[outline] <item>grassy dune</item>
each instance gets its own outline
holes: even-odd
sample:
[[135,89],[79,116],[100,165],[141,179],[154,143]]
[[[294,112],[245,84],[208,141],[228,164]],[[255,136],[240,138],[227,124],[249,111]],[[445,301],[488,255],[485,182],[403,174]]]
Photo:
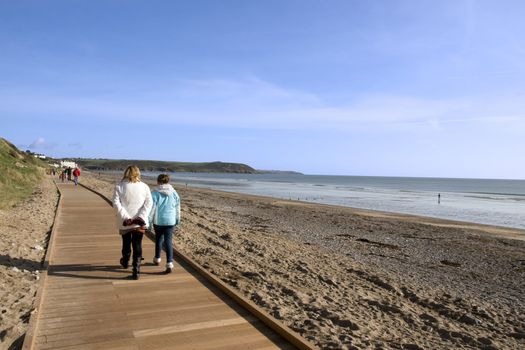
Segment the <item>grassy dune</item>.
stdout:
[[14,145],[0,137],[0,209],[11,207],[31,194],[35,185],[39,182],[45,172],[46,164],[42,161],[17,149]]

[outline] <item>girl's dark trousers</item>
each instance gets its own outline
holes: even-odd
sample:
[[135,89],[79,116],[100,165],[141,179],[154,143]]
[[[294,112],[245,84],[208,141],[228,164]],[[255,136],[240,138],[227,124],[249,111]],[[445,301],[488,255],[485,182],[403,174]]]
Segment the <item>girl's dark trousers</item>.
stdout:
[[132,253],[133,254],[132,258],[133,274],[134,277],[140,273],[140,265],[142,258],[142,243],[143,233],[135,230],[132,230],[122,234],[122,260],[127,264]]
[[161,252],[163,245],[166,252],[167,259],[167,263],[173,262],[173,245],[172,240],[174,228],[176,226],[170,225],[172,226],[166,226],[154,225],[155,237],[156,238],[155,245],[155,258],[161,258]]

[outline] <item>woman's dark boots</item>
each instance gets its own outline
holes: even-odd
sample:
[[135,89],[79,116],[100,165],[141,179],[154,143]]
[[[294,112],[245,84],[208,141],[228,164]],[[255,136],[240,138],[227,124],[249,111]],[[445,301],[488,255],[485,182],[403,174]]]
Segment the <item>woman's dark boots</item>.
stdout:
[[133,257],[133,261],[132,264],[133,268],[132,273],[132,277],[134,280],[138,280],[140,275],[140,265],[142,258],[143,257]]
[[129,258],[130,258],[129,254],[127,255],[123,255],[120,260],[120,265],[125,269],[127,269],[129,266]]

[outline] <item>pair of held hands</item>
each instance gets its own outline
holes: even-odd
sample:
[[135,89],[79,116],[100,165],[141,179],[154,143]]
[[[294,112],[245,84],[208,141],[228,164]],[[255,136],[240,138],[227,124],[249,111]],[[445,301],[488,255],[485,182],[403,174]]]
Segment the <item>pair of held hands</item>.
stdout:
[[143,218],[137,217],[133,219],[127,219],[123,221],[123,226],[139,225],[141,227],[137,229],[137,230],[144,233],[146,228],[146,224],[144,220],[142,219]]

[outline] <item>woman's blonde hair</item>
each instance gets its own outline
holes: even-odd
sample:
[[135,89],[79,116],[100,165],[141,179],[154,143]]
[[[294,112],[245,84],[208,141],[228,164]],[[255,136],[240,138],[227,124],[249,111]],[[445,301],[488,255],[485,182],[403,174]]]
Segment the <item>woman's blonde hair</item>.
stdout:
[[141,176],[139,168],[136,166],[132,165],[127,167],[125,171],[123,176],[122,181],[126,181],[126,180],[133,183],[142,181],[141,180]]

